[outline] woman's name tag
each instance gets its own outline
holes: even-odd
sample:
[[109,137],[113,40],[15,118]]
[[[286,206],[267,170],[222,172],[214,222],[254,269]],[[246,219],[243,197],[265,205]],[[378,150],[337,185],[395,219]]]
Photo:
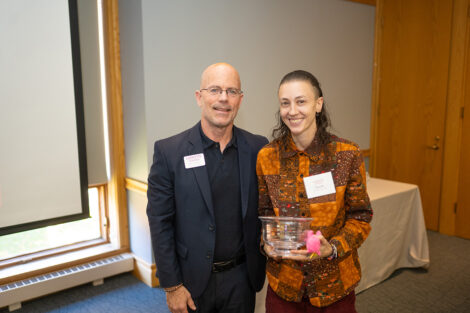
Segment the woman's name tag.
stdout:
[[303,178],[308,199],[312,198],[335,193],[336,191],[333,179],[331,172],[325,172],[327,173],[318,174]]

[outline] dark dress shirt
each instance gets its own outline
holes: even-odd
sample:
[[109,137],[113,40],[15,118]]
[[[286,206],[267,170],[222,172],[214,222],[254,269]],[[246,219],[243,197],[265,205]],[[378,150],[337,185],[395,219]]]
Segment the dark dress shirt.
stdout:
[[220,144],[209,139],[200,128],[206,166],[208,174],[211,190],[214,209],[215,223],[215,230],[216,234],[215,239],[214,262],[230,260],[243,253],[243,240],[241,204],[240,177],[237,142],[234,132],[232,138],[225,148],[223,152],[220,151]]

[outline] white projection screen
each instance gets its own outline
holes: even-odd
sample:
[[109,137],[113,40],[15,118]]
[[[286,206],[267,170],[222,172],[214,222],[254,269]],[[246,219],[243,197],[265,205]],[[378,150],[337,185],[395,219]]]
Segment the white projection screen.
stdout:
[[76,0],[54,0],[42,1],[20,0],[11,1],[1,0],[0,5],[0,150],[0,235],[17,232],[88,217],[87,175],[86,166],[83,109]]

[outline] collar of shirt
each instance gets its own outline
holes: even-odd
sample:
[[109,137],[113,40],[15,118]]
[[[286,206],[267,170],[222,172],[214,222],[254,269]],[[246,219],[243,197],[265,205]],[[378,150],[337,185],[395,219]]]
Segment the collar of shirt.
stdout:
[[[219,143],[217,142],[216,142],[207,137],[202,130],[202,128],[200,125],[199,128],[202,140],[203,149],[205,150],[210,148],[217,144]],[[236,132],[232,128],[232,137],[231,139],[225,148],[226,149],[232,146],[235,148],[237,148]]]
[[283,158],[290,158],[296,155],[297,154],[303,154],[307,155],[312,158],[317,155],[321,153],[321,149],[317,136],[315,136],[313,140],[307,148],[303,151],[299,150],[296,146],[292,138],[293,137],[289,135],[287,140],[288,141],[283,144],[280,145],[280,157]]

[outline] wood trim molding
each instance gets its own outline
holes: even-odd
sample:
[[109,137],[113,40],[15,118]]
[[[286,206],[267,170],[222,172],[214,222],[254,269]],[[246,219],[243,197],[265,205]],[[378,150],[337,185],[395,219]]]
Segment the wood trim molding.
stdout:
[[112,217],[111,223],[116,227],[111,232],[112,241],[122,248],[129,247],[128,219],[127,212],[127,199],[125,189],[125,165],[124,142],[123,112],[122,105],[122,89],[120,55],[119,17],[118,6],[118,0],[103,0],[102,4],[103,12],[103,20],[106,74],[108,109],[108,118],[110,161],[111,177],[108,186],[108,205],[116,209],[118,213]]
[[360,3],[365,4],[371,5],[374,6],[376,5],[376,0],[347,0],[347,1]]
[[383,7],[383,0],[377,0],[375,12],[375,33],[374,46],[373,69],[372,103],[371,112],[370,146],[369,158],[370,156],[369,171],[371,176],[374,176],[376,171],[376,162],[375,158],[377,146],[376,142],[377,138],[377,123],[379,112],[380,77],[380,65],[381,45],[383,25],[382,9]]
[[361,150],[363,157],[370,157],[370,149],[363,149],[365,150]]
[[[464,97],[461,109],[462,124],[461,133],[459,165],[459,175],[458,190],[457,205],[454,210],[455,214],[455,227],[454,232],[456,236],[468,239],[470,239],[470,227],[468,223],[470,219],[470,202],[467,195],[468,187],[470,184],[470,168],[468,161],[470,158],[470,145],[468,144],[470,141],[470,120],[468,112],[470,111],[470,39],[470,20],[467,23],[467,36],[465,73],[464,90]],[[470,3],[469,5],[469,13],[470,11]]]
[[140,193],[145,195],[147,194],[148,184],[128,177],[125,178],[126,184],[126,189],[132,191]]
[[[59,257],[68,253],[73,253],[77,251],[88,249],[104,244],[108,244],[108,242],[102,238],[95,239],[86,241],[72,244],[50,249],[38,251],[36,252],[23,255],[16,256],[11,258],[0,260],[0,271],[7,268],[32,262],[36,262],[42,259],[52,258]],[[3,276],[0,274],[0,278]]]
[[470,30],[467,14],[470,4],[470,0],[454,0],[450,53],[449,76],[447,88],[447,101],[445,134],[443,150],[443,164],[440,207],[439,226],[439,232],[450,235],[455,235],[455,229],[456,215],[454,211],[454,207],[458,199],[458,190],[462,127],[461,108],[465,105],[464,100],[465,87],[470,78],[465,77],[465,69],[467,68],[470,56],[470,41],[468,41]]
[[133,275],[150,287],[158,287],[160,286],[158,278],[156,276],[156,265],[154,264],[150,264],[139,257],[135,255],[133,255],[134,259],[134,266]]

